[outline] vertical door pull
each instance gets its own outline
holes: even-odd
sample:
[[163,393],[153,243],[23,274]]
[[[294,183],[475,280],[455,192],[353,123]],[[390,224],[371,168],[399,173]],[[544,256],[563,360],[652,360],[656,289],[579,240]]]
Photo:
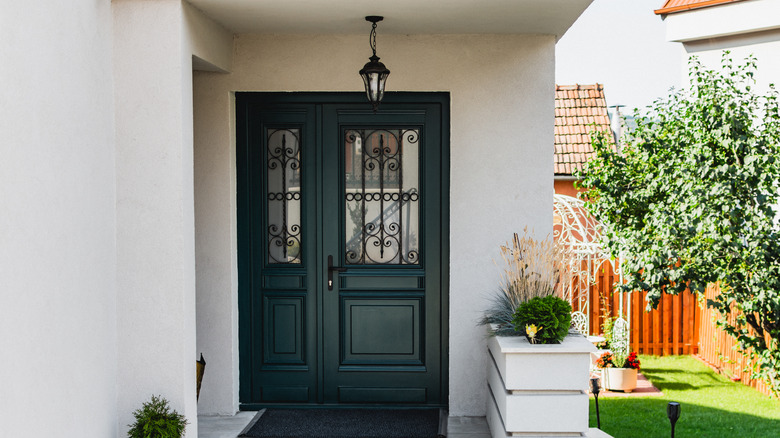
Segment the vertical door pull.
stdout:
[[329,254],[328,259],[328,291],[333,290],[333,272],[343,272],[347,269],[343,267],[333,266],[333,256]]

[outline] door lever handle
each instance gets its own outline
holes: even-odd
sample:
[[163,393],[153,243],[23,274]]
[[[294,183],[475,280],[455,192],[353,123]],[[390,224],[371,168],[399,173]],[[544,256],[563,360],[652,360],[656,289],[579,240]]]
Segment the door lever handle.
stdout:
[[333,266],[333,256],[329,254],[328,259],[328,291],[333,290],[333,272],[344,272],[347,270],[345,267]]

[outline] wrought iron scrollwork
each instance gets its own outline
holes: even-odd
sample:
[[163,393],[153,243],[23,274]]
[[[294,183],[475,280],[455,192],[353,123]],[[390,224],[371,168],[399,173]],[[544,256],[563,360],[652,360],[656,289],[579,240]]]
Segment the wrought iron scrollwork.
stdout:
[[301,166],[299,129],[268,129],[267,134],[267,185],[268,255],[269,263],[301,263],[301,236],[300,213],[301,198],[300,185],[300,174]]
[[581,334],[587,336],[588,334],[588,316],[584,313],[580,311],[572,312],[572,316],[571,325]]
[[[578,326],[578,330],[583,331],[587,334],[591,309],[591,289],[595,290],[595,286],[601,270],[608,266],[622,280],[619,260],[611,258],[602,246],[601,241],[603,229],[601,224],[587,212],[583,200],[565,195],[554,194],[554,222],[553,235],[558,244],[567,246],[574,256],[571,261],[570,272],[571,281],[568,285],[564,285],[564,298],[568,299],[571,303]],[[621,317],[624,337],[627,346],[630,333],[629,322]],[[620,293],[618,315],[624,315],[623,297]],[[631,309],[629,300],[628,307],[628,313]]]
[[419,225],[419,149],[419,129],[350,129],[345,132],[346,156],[345,194],[347,221],[346,264],[419,264],[419,251],[417,242]]
[[614,352],[619,352],[623,355],[628,355],[630,345],[629,340],[630,330],[628,321],[621,316],[618,316],[613,323],[612,336],[610,347]]

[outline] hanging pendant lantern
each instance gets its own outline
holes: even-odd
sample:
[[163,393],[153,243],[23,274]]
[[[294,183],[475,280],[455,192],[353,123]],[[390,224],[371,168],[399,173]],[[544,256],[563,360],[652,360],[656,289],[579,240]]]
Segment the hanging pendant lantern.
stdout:
[[373,54],[370,59],[359,72],[364,82],[365,87],[368,100],[372,105],[374,112],[376,112],[384,94],[386,80],[390,72],[383,63],[379,62],[379,58],[376,54],[376,32],[377,22],[384,20],[382,16],[368,16],[364,18],[372,24],[372,29],[370,35],[370,44]]

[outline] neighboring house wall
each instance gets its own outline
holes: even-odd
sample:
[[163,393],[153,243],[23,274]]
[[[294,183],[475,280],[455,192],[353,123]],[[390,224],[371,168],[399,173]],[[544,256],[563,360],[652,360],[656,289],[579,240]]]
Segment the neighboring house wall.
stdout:
[[[549,172],[553,164],[548,145],[553,143],[554,36],[441,35],[431,36],[380,35],[378,54],[392,72],[388,81],[388,91],[447,91],[451,93],[451,132],[449,376],[449,415],[484,415],[487,396],[485,389],[485,329],[476,324],[499,280],[499,271],[492,261],[498,258],[498,247],[526,226],[542,237],[552,232],[552,182]],[[236,39],[232,74],[197,72],[194,79],[196,244],[198,291],[198,351],[220,366],[207,365],[200,401],[200,413],[232,413],[237,408],[237,333],[235,126],[233,91],[359,91],[363,87],[357,72],[370,54],[366,35],[298,35],[276,36],[240,35]]]
[[554,184],[554,193],[559,194],[565,195],[573,197],[577,197],[577,195],[581,190],[576,189],[574,186],[576,180],[572,178],[567,178],[565,179],[556,177]]
[[3,2],[0,14],[0,254],[0,436],[9,438],[39,436],[64,437],[117,437],[116,408],[117,396],[115,199],[115,153],[112,75],[111,1],[91,2]]
[[667,40],[681,42],[684,49],[683,78],[688,78],[687,59],[692,55],[698,56],[702,63],[711,68],[719,67],[723,50],[729,50],[735,63],[740,64],[749,55],[755,55],[758,60],[758,71],[756,78],[759,91],[765,91],[769,83],[780,84],[780,2],[773,0],[744,0],[664,15],[667,29]]

